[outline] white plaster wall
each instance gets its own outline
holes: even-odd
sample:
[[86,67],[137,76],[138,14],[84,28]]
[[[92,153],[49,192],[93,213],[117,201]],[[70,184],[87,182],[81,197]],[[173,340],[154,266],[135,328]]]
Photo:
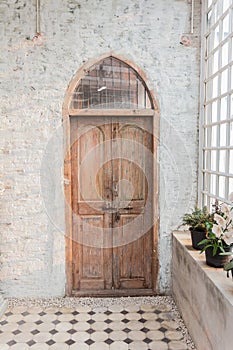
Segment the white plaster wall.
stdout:
[[186,47],[180,44],[181,35],[188,32],[190,27],[190,5],[187,0],[53,0],[41,1],[41,31],[45,33],[46,43],[42,46],[32,46],[31,39],[35,33],[35,1],[17,0],[1,0],[0,6],[1,22],[4,26],[2,41],[1,69],[2,73],[1,100],[2,113],[1,124],[1,234],[0,239],[1,255],[0,288],[6,296],[64,296],[65,286],[64,207],[62,191],[62,105],[67,86],[73,75],[83,63],[110,51],[133,61],[142,68],[148,77],[149,87],[155,90],[155,95],[159,102],[161,115],[159,160],[160,172],[160,219],[159,248],[160,270],[158,287],[159,293],[170,293],[170,283],[171,232],[180,222],[180,218],[188,208],[194,205],[196,198],[197,176],[197,135],[198,113],[199,71],[199,38],[200,16],[199,1],[195,1],[195,27],[192,46]]

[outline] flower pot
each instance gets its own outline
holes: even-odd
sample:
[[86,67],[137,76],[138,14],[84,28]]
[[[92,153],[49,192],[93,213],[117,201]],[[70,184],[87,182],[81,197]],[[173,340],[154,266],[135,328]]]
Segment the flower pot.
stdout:
[[[205,250],[206,260],[206,264],[210,266],[218,268],[222,268],[225,264],[231,260],[231,256],[220,255],[221,251],[222,250],[218,249],[216,254],[217,255],[213,256],[213,247],[209,247]],[[229,247],[229,246],[224,248],[226,252],[229,252],[233,250],[233,247]]]
[[192,246],[194,249],[198,250],[202,250],[204,246],[205,245],[198,245],[198,243],[206,238],[206,231],[200,230],[190,229],[191,234]]

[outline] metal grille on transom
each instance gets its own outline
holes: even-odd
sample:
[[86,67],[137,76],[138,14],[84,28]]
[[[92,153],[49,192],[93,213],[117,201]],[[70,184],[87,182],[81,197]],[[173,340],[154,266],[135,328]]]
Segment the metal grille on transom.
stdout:
[[73,94],[72,105],[72,109],[147,109],[151,109],[153,105],[147,88],[142,79],[134,69],[120,60],[113,57],[109,57],[92,66],[88,71],[86,75],[79,83]]

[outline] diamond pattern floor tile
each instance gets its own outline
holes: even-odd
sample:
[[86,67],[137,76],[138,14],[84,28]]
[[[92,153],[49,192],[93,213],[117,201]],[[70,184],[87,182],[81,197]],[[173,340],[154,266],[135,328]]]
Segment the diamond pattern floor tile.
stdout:
[[42,308],[37,306],[30,308],[20,306],[9,308],[0,321],[0,350],[95,350],[184,350],[189,349],[180,330],[179,324],[176,322],[170,305],[159,305],[158,306],[148,304],[138,305],[130,304],[125,306],[117,304],[106,307],[93,307],[80,305],[75,308],[57,307]]

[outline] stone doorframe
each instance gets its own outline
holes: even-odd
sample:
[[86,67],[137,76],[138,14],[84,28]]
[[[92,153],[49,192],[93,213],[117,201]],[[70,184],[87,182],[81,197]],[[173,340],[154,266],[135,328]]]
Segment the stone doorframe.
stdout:
[[127,64],[142,78],[148,89],[152,103],[153,109],[149,109],[147,114],[153,116],[153,137],[154,163],[153,175],[154,195],[153,206],[154,210],[153,241],[154,246],[153,255],[153,280],[155,281],[153,288],[155,294],[157,292],[158,276],[158,271],[159,267],[158,260],[158,247],[159,211],[158,197],[159,181],[159,170],[157,153],[159,136],[159,108],[157,100],[155,99],[153,90],[149,89],[147,84],[148,80],[144,72],[133,62],[121,56],[110,53],[103,55],[97,59],[90,60],[80,68],[70,82],[66,91],[62,109],[62,117],[64,133],[64,187],[65,209],[65,231],[66,267],[66,296],[72,296],[72,196],[71,173],[70,130],[70,119],[75,116],[102,115],[110,116],[123,115],[136,116],[145,115],[145,110],[136,109],[138,110],[107,110],[109,109],[102,110],[86,109],[74,110],[70,107],[72,99],[73,93],[80,80],[85,77],[86,73],[90,67],[108,57],[113,57]]

